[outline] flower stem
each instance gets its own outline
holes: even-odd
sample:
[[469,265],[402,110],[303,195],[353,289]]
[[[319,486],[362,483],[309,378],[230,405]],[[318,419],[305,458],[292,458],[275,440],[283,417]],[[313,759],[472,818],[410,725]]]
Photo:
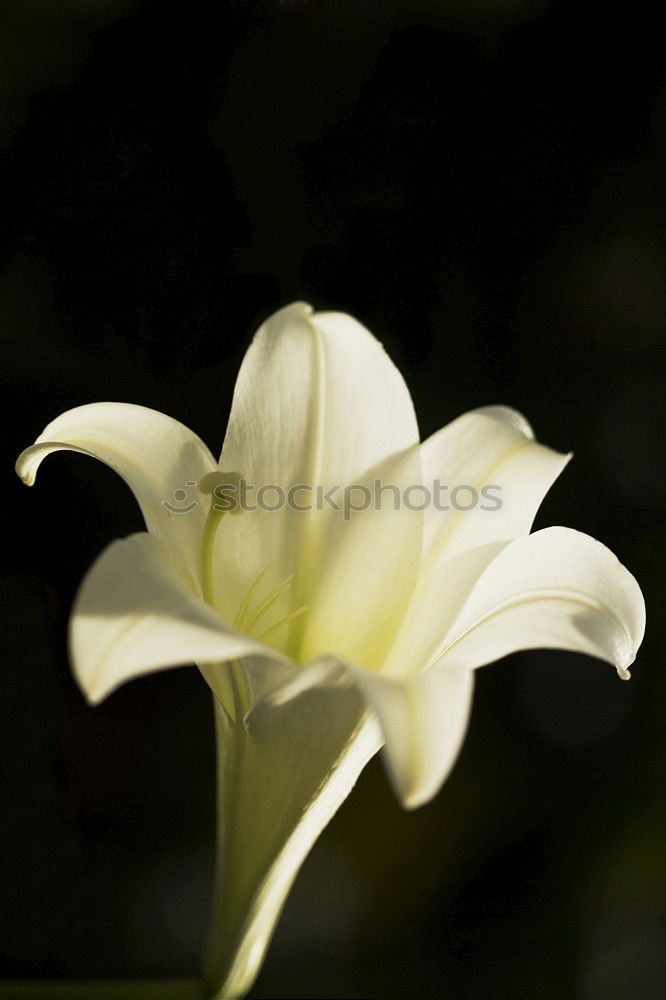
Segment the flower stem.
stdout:
[[244,914],[233,890],[243,860],[237,852],[243,845],[237,829],[239,804],[247,757],[251,747],[244,720],[247,709],[247,694],[240,664],[235,662],[224,665],[228,668],[233,698],[234,717],[233,721],[213,695],[216,739],[217,795],[217,821],[215,867],[212,911],[205,953],[204,972],[204,997],[241,996],[237,993],[219,994],[220,986],[225,983],[238,948],[238,935],[242,928]]

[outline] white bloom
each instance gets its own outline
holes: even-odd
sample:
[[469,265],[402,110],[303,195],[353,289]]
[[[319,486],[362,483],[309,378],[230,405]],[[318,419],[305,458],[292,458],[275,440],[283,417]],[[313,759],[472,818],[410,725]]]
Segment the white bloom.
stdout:
[[[129,484],[140,505],[149,531],[109,544],[83,580],[71,619],[71,654],[77,680],[93,703],[133,676],[195,661],[216,696],[220,817],[219,872],[207,975],[210,993],[236,997],[250,988],[288,890],[312,843],[351,789],[362,768],[383,742],[385,762],[399,798],[410,809],[428,801],[440,788],[458,755],[469,717],[475,668],[529,646],[578,650],[610,661],[625,678],[644,632],[644,603],[636,581],[607,548],[586,535],[559,526],[528,534],[540,501],[569,458],[538,444],[524,418],[508,408],[491,407],[467,413],[421,444],[409,391],[379,343],[353,319],[296,303],[277,313],[260,328],[241,366],[219,468],[240,473],[253,484],[339,486],[384,481],[398,486],[441,483],[501,487],[501,510],[415,510],[388,502],[345,519],[333,510],[259,510],[222,517],[211,508],[210,482],[219,465],[197,435],[167,416],[133,404],[103,403],[77,407],[54,420],[18,460],[17,471],[31,485],[45,455],[66,448],[95,456],[114,468]],[[174,513],[164,504],[189,482],[196,505],[186,513]]]

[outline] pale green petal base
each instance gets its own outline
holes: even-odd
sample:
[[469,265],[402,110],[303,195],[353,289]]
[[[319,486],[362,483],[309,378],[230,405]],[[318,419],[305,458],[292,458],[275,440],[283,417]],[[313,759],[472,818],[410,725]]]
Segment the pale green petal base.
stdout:
[[254,706],[239,729],[215,699],[218,764],[218,848],[213,910],[205,964],[206,997],[234,998],[243,996],[254,982],[286,897],[300,867],[313,844],[351,790],[365,764],[381,746],[376,724],[366,719],[365,708],[356,690],[350,686],[309,690],[279,707],[266,701]]

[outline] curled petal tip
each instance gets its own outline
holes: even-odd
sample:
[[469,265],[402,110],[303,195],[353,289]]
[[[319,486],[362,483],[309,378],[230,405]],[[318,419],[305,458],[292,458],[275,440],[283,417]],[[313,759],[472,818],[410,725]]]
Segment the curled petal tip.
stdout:
[[34,485],[36,478],[35,469],[29,461],[28,449],[26,449],[19,456],[15,463],[15,471],[24,484],[28,486]]
[[630,669],[635,660],[638,647],[640,644],[640,640],[639,643],[635,645],[628,655],[622,658],[621,662],[616,661],[615,666],[619,678],[625,681],[631,680],[632,675]]
[[394,790],[402,807],[407,811],[411,812],[429,803],[436,793],[429,794],[425,795],[421,794],[404,794],[394,784]]

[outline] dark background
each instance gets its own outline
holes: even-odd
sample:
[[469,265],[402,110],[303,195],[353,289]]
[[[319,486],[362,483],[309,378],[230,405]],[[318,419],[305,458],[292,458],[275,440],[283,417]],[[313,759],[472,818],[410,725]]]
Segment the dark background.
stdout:
[[455,773],[433,803],[410,815],[398,807],[375,760],[309,857],[287,906],[253,997],[320,997],[641,1000],[666,997],[665,624],[664,318],[666,87],[658,5],[502,0],[438,0],[169,3],[132,0],[10,0],[3,29],[0,326],[4,526],[2,701],[2,798],[0,936],[4,977],[195,976],[208,899],[213,837],[213,730],[208,691],[193,668],[135,681],[92,710],[71,680],[64,643],[68,612],[78,581],[103,545],[142,526],[130,493],[107,469],[78,455],[49,458],[31,492],[12,475],[14,458],[57,413],[84,402],[117,398],[158,408],[192,426],[216,452],[221,443],[235,375],[250,335],[265,316],[296,297],[356,314],[384,341],[413,391],[424,437],[469,407],[503,401],[526,412],[541,440],[576,456],[545,501],[536,524],[564,523],[603,539],[638,577],[647,598],[649,632],[627,685],[604,663],[558,652],[523,653],[481,670],[471,730]]

